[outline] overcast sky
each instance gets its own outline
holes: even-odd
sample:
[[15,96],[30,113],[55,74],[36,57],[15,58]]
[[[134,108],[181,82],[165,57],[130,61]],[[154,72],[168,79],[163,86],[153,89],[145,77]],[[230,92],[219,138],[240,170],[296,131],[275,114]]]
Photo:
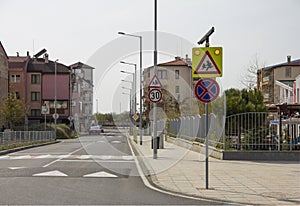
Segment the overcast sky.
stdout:
[[[191,44],[196,46],[199,39],[214,25],[215,31],[210,40],[212,46],[223,46],[223,76],[220,80],[223,88],[242,88],[241,80],[254,57],[258,55],[261,65],[270,65],[286,61],[286,56],[291,55],[293,59],[300,59],[300,28],[299,24],[300,14],[300,0],[158,0],[158,31],[176,36],[175,46],[172,52],[161,49],[160,61],[173,60],[173,55],[191,56],[191,51],[186,51],[185,46]],[[93,64],[92,57],[100,50],[116,41],[119,47],[124,47],[127,43],[134,44],[134,38],[131,42],[128,38],[118,36],[117,31],[123,31],[147,36],[153,29],[154,0],[65,0],[37,1],[31,0],[0,0],[0,17],[1,21],[0,40],[4,46],[8,55],[15,55],[18,51],[22,56],[28,51],[36,53],[43,48],[47,49],[51,60],[59,59],[61,63],[68,65],[80,61],[84,63],[89,62]],[[95,67],[95,98],[99,99],[99,112],[111,112],[111,97],[108,93],[116,93],[111,91],[107,92],[110,85],[98,82],[101,77],[104,83],[103,75],[108,68],[104,68],[98,65],[91,65]],[[145,53],[143,67],[149,67],[153,62],[151,51],[152,41],[147,47],[147,37],[143,41],[148,51],[148,57]],[[137,57],[122,54],[124,58],[117,57],[109,64],[116,65],[115,60],[122,59],[139,62]],[[122,111],[128,107],[122,98],[118,100]],[[117,73],[113,78],[120,83],[121,74]],[[165,44],[163,40],[159,40],[158,51]],[[139,49],[138,41],[134,46]],[[164,52],[171,55],[163,55]]]

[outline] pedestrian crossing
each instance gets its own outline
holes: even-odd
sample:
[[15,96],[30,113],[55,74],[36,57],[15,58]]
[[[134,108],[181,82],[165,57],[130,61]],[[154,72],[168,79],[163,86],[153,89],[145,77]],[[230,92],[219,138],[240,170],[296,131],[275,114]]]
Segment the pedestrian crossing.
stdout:
[[39,159],[64,159],[91,160],[116,160],[133,161],[134,159],[134,157],[130,155],[123,155],[119,156],[109,155],[68,155],[58,155],[48,154],[45,154],[41,155],[22,155],[18,156],[14,155],[10,155],[0,156],[0,160],[23,160],[30,159],[28,160]]

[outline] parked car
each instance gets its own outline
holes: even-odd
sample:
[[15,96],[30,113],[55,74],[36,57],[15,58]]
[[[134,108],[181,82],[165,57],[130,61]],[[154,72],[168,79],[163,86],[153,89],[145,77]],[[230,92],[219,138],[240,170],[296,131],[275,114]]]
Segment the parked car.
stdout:
[[98,125],[96,126],[92,126],[89,128],[89,132],[90,136],[92,134],[99,134],[104,133],[104,129],[103,129],[102,125]]

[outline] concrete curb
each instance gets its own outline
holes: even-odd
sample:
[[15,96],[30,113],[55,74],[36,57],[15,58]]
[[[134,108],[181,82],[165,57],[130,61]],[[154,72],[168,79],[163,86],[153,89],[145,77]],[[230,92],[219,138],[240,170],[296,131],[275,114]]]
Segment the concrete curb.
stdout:
[[24,150],[33,148],[38,147],[45,146],[53,144],[59,143],[62,141],[57,140],[53,142],[42,143],[40,144],[26,146],[20,147],[15,148],[2,151],[0,151],[0,156],[3,155],[12,153]]

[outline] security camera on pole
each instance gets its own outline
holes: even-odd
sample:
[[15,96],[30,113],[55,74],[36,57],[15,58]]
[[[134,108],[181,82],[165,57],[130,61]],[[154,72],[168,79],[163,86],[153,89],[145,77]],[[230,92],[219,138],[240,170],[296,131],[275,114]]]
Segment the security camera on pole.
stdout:
[[205,155],[206,165],[205,163],[206,183],[206,189],[208,189],[208,157],[209,159],[208,150],[208,115],[209,117],[208,110],[208,103],[212,102],[218,97],[220,89],[218,84],[215,80],[210,78],[221,77],[222,75],[222,47],[209,47],[209,37],[214,33],[214,27],[212,27],[201,39],[197,44],[203,44],[205,41],[205,47],[201,47],[193,48],[192,52],[192,75],[193,79],[200,79],[196,84],[194,89],[195,95],[201,102],[205,103],[206,118],[205,131],[206,136],[205,145],[206,143]]

